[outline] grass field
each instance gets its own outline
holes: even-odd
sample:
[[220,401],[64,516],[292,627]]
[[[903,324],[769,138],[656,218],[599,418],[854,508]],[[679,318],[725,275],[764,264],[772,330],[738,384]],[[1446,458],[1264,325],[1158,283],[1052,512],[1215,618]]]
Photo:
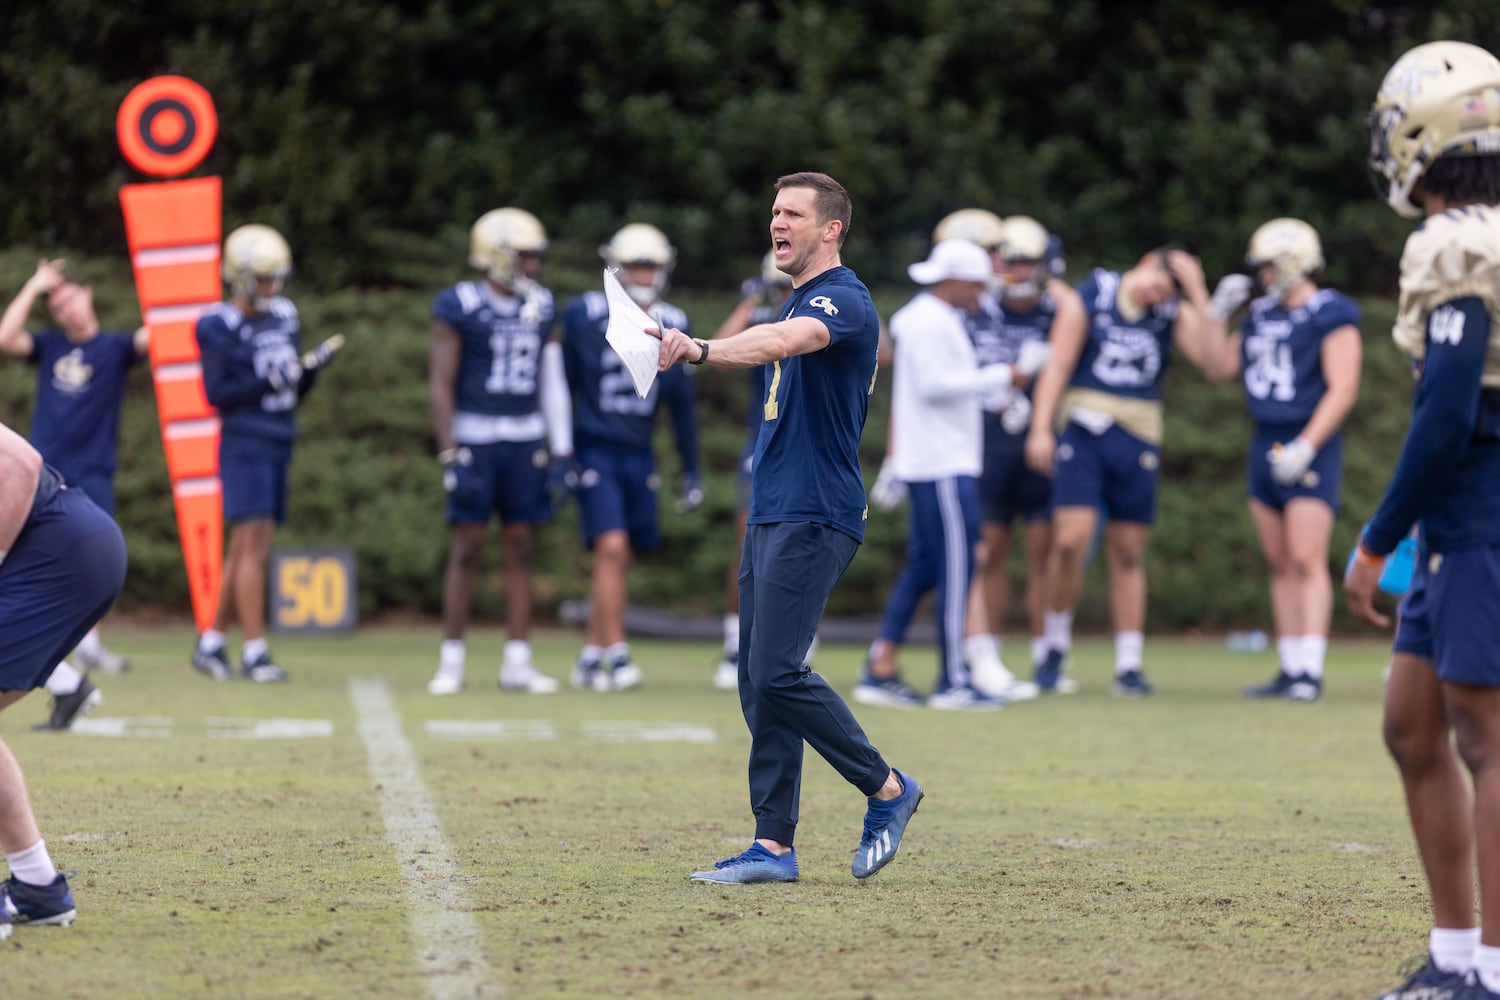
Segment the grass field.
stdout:
[[[32,733],[48,706],[40,692],[0,715],[0,731],[23,763],[52,856],[71,876],[81,915],[71,930],[19,928],[0,950],[6,997],[689,997],[1364,998],[1394,984],[1397,964],[1424,949],[1428,912],[1395,776],[1379,742],[1381,646],[1334,644],[1326,700],[1313,705],[1244,702],[1238,688],[1274,672],[1271,655],[1230,655],[1217,643],[1149,643],[1155,699],[1123,702],[1108,697],[1109,651],[1085,643],[1075,657],[1082,692],[984,715],[859,709],[873,742],[928,790],[899,859],[865,884],[848,875],[864,801],[810,751],[802,797],[799,884],[726,887],[689,883],[687,873],[744,848],[751,832],[744,780],[747,740],[736,699],[710,687],[715,650],[707,644],[636,643],[647,684],[635,692],[530,697],[498,693],[492,678],[504,636],[489,631],[471,637],[469,691],[445,700],[424,693],[437,651],[435,630],[370,630],[350,639],[274,641],[294,680],[282,688],[211,682],[187,669],[188,631],[113,628],[107,639],[134,661],[129,675],[99,680],[108,700],[75,734]],[[861,649],[825,647],[817,665],[843,691],[854,682]],[[563,677],[577,639],[556,634],[537,642],[538,664]],[[925,681],[934,667],[929,647],[906,652],[908,678]]]

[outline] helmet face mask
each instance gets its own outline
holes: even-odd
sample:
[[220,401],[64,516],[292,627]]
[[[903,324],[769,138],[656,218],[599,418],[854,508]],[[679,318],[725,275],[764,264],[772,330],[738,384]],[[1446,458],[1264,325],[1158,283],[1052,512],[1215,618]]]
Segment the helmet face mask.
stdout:
[[[1046,262],[1049,256],[1050,238],[1044,227],[1034,219],[1023,215],[1007,217],[1002,224],[998,251],[1004,263],[1000,288],[1004,298],[1025,301],[1039,297],[1046,278]],[[1023,276],[1014,269],[1019,265],[1031,265]]]
[[[628,294],[644,308],[659,300],[668,287],[676,256],[675,250],[662,232],[650,224],[634,223],[621,228],[600,250],[601,256],[609,267],[620,270],[620,280]],[[652,278],[646,283],[632,282],[628,270],[636,268],[652,268]]]
[[1300,281],[1322,270],[1325,263],[1319,236],[1312,226],[1295,218],[1277,218],[1264,223],[1252,235],[1244,262],[1250,274],[1261,286],[1260,271],[1267,266],[1275,268],[1271,282],[1263,284],[1263,291],[1273,296],[1277,302],[1283,301],[1288,291]]
[[1418,218],[1424,213],[1413,197],[1424,173],[1437,159],[1446,156],[1500,155],[1500,60],[1482,48],[1462,42],[1440,41],[1417,46],[1398,59],[1385,76],[1367,119],[1370,141],[1368,164],[1379,195],[1394,210],[1405,217]]
[[[249,303],[258,312],[267,309],[271,300],[280,293],[292,270],[292,260],[289,246],[280,234],[269,226],[251,224],[237,228],[225,239],[222,257],[222,276],[233,298]],[[270,283],[269,289],[263,289],[263,283]]]
[[535,266],[529,266],[523,257],[540,258],[549,247],[544,227],[534,215],[520,208],[507,207],[486,212],[471,226],[469,264],[480,271],[497,286],[521,293],[534,277]]

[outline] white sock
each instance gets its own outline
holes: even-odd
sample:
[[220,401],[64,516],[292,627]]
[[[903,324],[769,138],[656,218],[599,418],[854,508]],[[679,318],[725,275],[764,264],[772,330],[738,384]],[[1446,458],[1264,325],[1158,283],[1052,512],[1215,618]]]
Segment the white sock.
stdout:
[[1039,664],[1045,659],[1048,647],[1045,636],[1032,636],[1030,641],[1031,659],[1033,665]]
[[39,839],[34,845],[19,852],[6,854],[6,858],[13,876],[19,881],[35,886],[50,886],[58,873],[47,851],[44,840]]
[[1302,672],[1315,679],[1322,679],[1327,647],[1327,639],[1324,635],[1311,634],[1300,637],[1299,667]]
[[1444,972],[1466,973],[1475,967],[1476,950],[1480,948],[1480,929],[1476,927],[1460,929],[1432,928],[1429,937],[1429,949],[1434,963]]
[[964,642],[964,653],[966,658],[971,661],[987,660],[992,656],[999,659],[999,649],[992,636],[984,634],[977,634],[965,637]]
[[503,664],[507,666],[517,666],[530,665],[532,658],[532,652],[528,640],[508,640],[504,648]]
[[596,664],[603,658],[604,652],[604,648],[597,645],[590,644],[586,644],[582,649],[578,663],[585,665]]
[[242,652],[243,662],[252,662],[266,653],[269,645],[264,637],[255,639],[246,639],[243,644]]
[[55,697],[73,694],[77,691],[83,680],[82,674],[67,661],[61,661],[55,668],[45,683],[45,688],[47,692]]
[[1045,639],[1049,649],[1056,649],[1065,653],[1069,652],[1071,648],[1071,628],[1073,617],[1073,611],[1046,611],[1044,615],[1044,631]]
[[1276,647],[1281,671],[1291,676],[1296,676],[1301,672],[1300,655],[1300,637],[1284,636],[1279,636],[1276,641]]
[[1500,947],[1490,946],[1480,944],[1474,949],[1473,958],[1473,970],[1477,973],[1479,981],[1484,987],[1492,992],[1500,992]]
[[605,657],[612,662],[622,659],[629,662],[630,656],[630,652],[628,644],[622,641],[610,645],[604,652]]
[[1003,659],[1003,646],[1004,644],[1002,635],[992,633],[987,637],[993,642],[996,655]]
[[1122,631],[1115,634],[1115,671],[1117,675],[1141,668],[1144,639],[1143,633],[1138,631]]
[[209,629],[200,634],[198,648],[206,652],[222,650],[225,645],[225,634],[219,630]]
[[465,667],[466,653],[466,645],[464,639],[444,639],[440,645],[440,670],[445,673],[462,673]]
[[738,613],[723,615],[723,648],[726,653],[738,651],[739,645],[740,625]]
[[102,642],[97,627],[90,630],[78,644],[77,651],[84,659],[95,659],[99,657],[102,651]]

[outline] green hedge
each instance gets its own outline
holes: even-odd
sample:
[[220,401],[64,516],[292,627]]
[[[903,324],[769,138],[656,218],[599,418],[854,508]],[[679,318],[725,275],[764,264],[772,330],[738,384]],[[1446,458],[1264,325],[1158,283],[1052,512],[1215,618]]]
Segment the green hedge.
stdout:
[[[326,295],[292,287],[309,340],[342,331],[349,343],[301,410],[303,433],[293,470],[291,520],[279,540],[284,544],[346,544],[358,554],[361,612],[438,611],[446,544],[441,485],[428,429],[425,379],[429,294],[397,290],[344,291]],[[1161,518],[1149,552],[1152,626],[1182,628],[1265,624],[1268,615],[1264,572],[1243,502],[1243,462],[1250,427],[1236,386],[1208,386],[1181,361],[1170,371]],[[742,441],[744,379],[737,374],[703,371],[697,385],[707,500],[699,512],[677,516],[663,494],[664,548],[638,562],[631,585],[638,598],[689,614],[720,611],[723,575],[734,546],[735,467]],[[131,569],[121,606],[187,610],[188,600],[149,379],[142,371],[132,378],[122,432],[117,512],[129,544]],[[1361,398],[1348,426],[1345,512],[1339,519],[1332,558],[1340,560],[1379,496],[1404,432],[1409,396],[1407,369],[1388,340],[1389,304],[1366,302],[1366,370]],[[834,595],[831,614],[876,615],[903,559],[905,516],[875,511],[869,520],[867,544]],[[576,510],[570,506],[557,525],[541,533],[539,594],[545,611],[586,592],[588,562],[577,540]],[[74,267],[93,283],[105,324],[134,326],[134,298],[123,260],[84,259]],[[19,428],[28,426],[35,371],[13,360],[0,366],[0,417]],[[684,289],[672,293],[701,330],[710,331],[733,305],[732,295]],[[889,392],[881,382],[861,449],[867,479],[872,481],[884,451]],[[21,285],[37,254],[20,248],[0,254],[0,296]],[[476,605],[483,616],[499,618],[501,589],[494,551]],[[1095,567],[1080,618],[1085,625],[1104,624],[1103,571]],[[591,286],[591,272],[557,269],[548,278],[562,297]],[[675,480],[676,464],[664,420],[657,445],[668,483]],[[910,291],[886,287],[876,296],[883,315],[898,308]],[[756,261],[746,258],[740,265],[749,274]]]

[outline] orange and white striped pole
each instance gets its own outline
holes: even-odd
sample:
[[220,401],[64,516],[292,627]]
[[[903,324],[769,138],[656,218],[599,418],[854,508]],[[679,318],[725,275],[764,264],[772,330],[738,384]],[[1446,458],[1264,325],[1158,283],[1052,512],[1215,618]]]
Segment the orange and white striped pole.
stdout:
[[[150,355],[161,433],[198,631],[211,627],[217,606],[223,558],[222,497],[218,465],[219,419],[205,395],[194,323],[203,310],[221,300],[220,257],[222,202],[219,176],[122,186],[120,197],[139,302],[150,337]],[[200,165],[217,137],[217,116],[211,97],[198,83],[180,76],[159,76],[141,83],[126,96],[117,115],[117,138],[123,154],[135,169],[154,177],[177,178]]]

